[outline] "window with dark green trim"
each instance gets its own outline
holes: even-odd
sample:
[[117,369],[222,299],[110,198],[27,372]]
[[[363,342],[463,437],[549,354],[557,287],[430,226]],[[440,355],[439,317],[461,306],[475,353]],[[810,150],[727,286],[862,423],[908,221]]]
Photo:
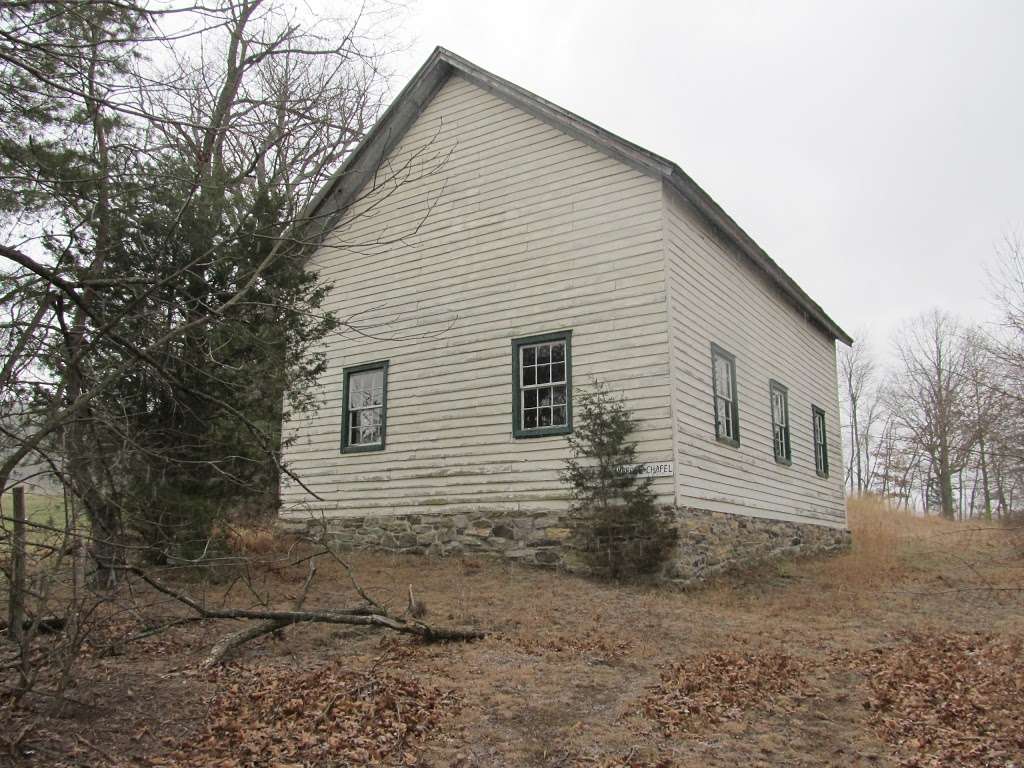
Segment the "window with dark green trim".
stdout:
[[342,436],[341,452],[358,452],[384,449],[386,433],[388,361],[383,361],[344,368]]
[[817,406],[812,406],[812,420],[815,462],[817,475],[827,478],[829,473],[828,450],[825,417],[825,412]]
[[711,346],[715,433],[718,440],[735,446],[739,446],[739,424],[736,379],[736,361],[735,356],[727,352],[713,342]]
[[567,434],[572,431],[571,392],[571,330],[512,340],[513,374],[513,437],[520,438]]
[[773,435],[774,455],[777,462],[783,464],[791,464],[791,450],[788,405],[788,389],[778,381],[770,380],[770,399]]

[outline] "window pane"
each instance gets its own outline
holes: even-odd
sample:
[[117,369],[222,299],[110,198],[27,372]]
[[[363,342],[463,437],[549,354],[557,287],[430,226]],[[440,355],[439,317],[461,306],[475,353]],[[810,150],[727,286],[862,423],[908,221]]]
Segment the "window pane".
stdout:
[[721,398],[716,398],[715,407],[718,426],[718,436],[729,439],[735,439],[735,431],[733,421],[732,404],[728,401]]
[[370,408],[362,410],[351,411],[349,415],[350,423],[350,443],[354,445],[380,442],[381,432],[382,408]]
[[715,376],[716,394],[727,399],[732,399],[731,386],[731,366],[730,361],[723,357],[716,357],[715,362]]
[[375,370],[355,373],[349,375],[349,408],[360,408],[383,405],[383,372],[380,368]]
[[571,374],[568,368],[569,346],[568,340],[556,340],[518,346],[519,386],[521,393],[516,406],[519,410],[519,430],[537,430],[549,427],[568,426],[570,394],[566,383]]
[[775,431],[775,454],[777,458],[784,459],[788,459],[788,442],[785,428],[781,426],[776,426]]
[[349,408],[360,407],[364,396],[362,386],[362,382],[355,374],[349,377]]

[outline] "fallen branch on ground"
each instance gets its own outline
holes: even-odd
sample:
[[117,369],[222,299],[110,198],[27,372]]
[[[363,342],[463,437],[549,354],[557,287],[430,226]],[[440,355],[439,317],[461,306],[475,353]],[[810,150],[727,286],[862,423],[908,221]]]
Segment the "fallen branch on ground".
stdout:
[[[22,621],[22,627],[24,631],[34,631],[40,634],[44,634],[57,632],[63,629],[65,625],[65,618],[60,616],[46,616],[35,618],[27,618]],[[6,633],[8,629],[8,622],[0,618],[0,632]]]
[[[268,633],[283,629],[287,624],[279,620],[268,620],[261,623],[223,637],[214,645],[202,666],[207,668],[219,664],[232,649]],[[301,610],[303,606],[316,571],[315,557],[308,559],[309,567],[309,572],[303,586],[302,592],[295,602],[295,610]]]
[[225,636],[214,645],[203,666],[211,666],[221,662],[229,651],[253,639],[294,624],[310,622],[375,627],[415,636],[427,641],[467,641],[485,638],[486,633],[480,629],[436,626],[417,620],[409,620],[393,616],[375,601],[368,600],[372,605],[341,609],[306,610],[301,608],[315,572],[315,566],[311,568],[296,608],[291,610],[253,609],[222,609],[206,607],[186,593],[177,590],[154,578],[141,568],[124,564],[118,568],[137,577],[157,591],[185,605],[203,619],[242,620],[261,621],[258,625]]

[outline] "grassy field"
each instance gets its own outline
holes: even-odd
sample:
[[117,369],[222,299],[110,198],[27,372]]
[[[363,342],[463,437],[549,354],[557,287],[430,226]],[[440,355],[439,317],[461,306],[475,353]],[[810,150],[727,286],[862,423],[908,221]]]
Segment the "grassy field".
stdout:
[[[426,644],[358,627],[296,626],[249,643],[223,668],[202,672],[198,664],[216,639],[240,626],[231,622],[192,623],[119,647],[108,642],[174,615],[176,609],[154,595],[136,592],[143,608],[116,616],[91,640],[70,701],[61,707],[41,696],[4,715],[0,733],[22,733],[18,765],[184,765],[627,766],[1024,766],[1024,541],[1020,528],[915,518],[866,500],[850,507],[853,551],[827,559],[775,562],[690,592],[614,585],[482,560],[355,554],[350,561],[364,589],[400,610],[410,585],[427,606],[429,622],[483,626],[491,636],[474,643]],[[308,570],[303,566],[260,568],[248,590],[231,581],[204,587],[206,601],[250,605],[256,592],[287,608],[301,591]],[[306,607],[346,606],[358,603],[345,571],[323,560]],[[279,544],[263,534],[235,540],[263,552]]]
[[[27,526],[26,533],[29,543],[54,540],[55,532],[49,529],[55,528],[63,529],[65,522],[64,498],[59,496],[37,493],[25,493]],[[6,493],[0,499],[0,562],[6,563],[9,553],[13,523],[13,502],[11,493]],[[8,585],[4,578],[0,583],[0,599],[6,603]]]
[[[26,517],[29,522],[54,527],[62,528],[65,520],[64,499],[60,496],[29,492],[25,494],[26,504]],[[0,514],[3,518],[4,528],[9,530],[10,520],[13,514],[13,503],[11,493],[6,493],[0,500]]]

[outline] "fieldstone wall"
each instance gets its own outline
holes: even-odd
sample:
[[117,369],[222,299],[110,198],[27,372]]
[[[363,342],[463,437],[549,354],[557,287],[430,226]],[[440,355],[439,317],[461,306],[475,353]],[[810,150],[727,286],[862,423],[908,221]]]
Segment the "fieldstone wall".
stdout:
[[[280,521],[283,528],[321,536],[345,549],[373,549],[399,553],[443,556],[468,554],[499,557],[533,565],[585,573],[586,567],[574,543],[577,520],[571,513],[536,512],[532,513],[484,513],[448,515],[437,514],[353,517]],[[848,530],[714,512],[691,508],[676,509],[680,537],[676,555],[666,567],[663,579],[684,583],[775,557],[801,555],[840,550],[850,545]]]
[[727,571],[777,557],[805,555],[840,551],[849,547],[851,542],[849,530],[804,523],[799,523],[723,513],[691,508],[682,508],[677,511],[679,542],[676,558],[666,573],[667,578],[684,582],[699,580],[706,576]]

